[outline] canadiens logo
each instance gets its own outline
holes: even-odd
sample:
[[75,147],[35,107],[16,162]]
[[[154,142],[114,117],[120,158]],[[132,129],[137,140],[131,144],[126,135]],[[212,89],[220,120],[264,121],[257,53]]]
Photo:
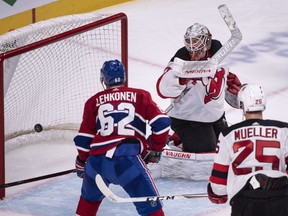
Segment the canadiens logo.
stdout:
[[211,78],[210,77],[209,82],[206,86],[206,95],[204,98],[204,103],[206,104],[211,101],[219,98],[225,85],[224,74],[225,76],[225,69],[223,68],[220,69],[222,70],[218,70],[215,75],[214,78]]

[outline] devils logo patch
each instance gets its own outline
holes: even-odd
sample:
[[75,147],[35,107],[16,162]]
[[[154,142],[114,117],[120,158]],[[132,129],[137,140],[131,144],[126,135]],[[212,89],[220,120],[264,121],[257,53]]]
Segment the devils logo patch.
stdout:
[[222,92],[225,85],[224,74],[225,76],[225,70],[226,69],[222,68],[218,70],[215,75],[214,78],[209,78],[209,81],[207,85],[206,86],[206,95],[204,98],[204,103],[206,104],[211,101],[213,100],[217,100],[220,96]]

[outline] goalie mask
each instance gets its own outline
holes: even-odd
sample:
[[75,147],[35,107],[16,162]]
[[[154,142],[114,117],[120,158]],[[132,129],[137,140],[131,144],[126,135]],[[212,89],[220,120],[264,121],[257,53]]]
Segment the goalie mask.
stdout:
[[206,51],[210,49],[211,48],[212,36],[210,32],[207,27],[198,23],[194,23],[193,25],[188,28],[187,28],[186,32],[184,36],[184,43],[186,48],[189,52],[202,51]]
[[266,100],[263,89],[261,86],[253,84],[246,84],[242,86],[238,94],[238,103],[239,107],[243,110],[243,114],[247,114],[245,113],[250,112],[264,111],[266,107]]
[[121,85],[121,84],[125,83],[126,79],[126,74],[125,69],[122,63],[118,60],[105,61],[101,69],[100,74],[100,79],[101,83],[103,83],[107,86]]

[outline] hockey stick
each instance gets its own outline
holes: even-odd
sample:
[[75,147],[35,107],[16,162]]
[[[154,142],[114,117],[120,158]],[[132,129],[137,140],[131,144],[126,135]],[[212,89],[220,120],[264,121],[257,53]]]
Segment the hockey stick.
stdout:
[[[218,10],[224,21],[229,29],[231,33],[231,36],[225,44],[213,55],[209,61],[214,61],[219,65],[235,48],[241,41],[242,39],[242,35],[232,15],[227,6],[223,4],[223,5],[218,6]],[[178,97],[166,108],[165,112],[168,113],[186,94],[189,90],[190,89],[184,89]]]
[[201,194],[181,194],[177,195],[159,196],[153,196],[141,197],[125,198],[119,197],[112,192],[106,185],[104,181],[101,176],[102,175],[97,174],[95,178],[96,183],[101,192],[111,201],[118,203],[133,202],[144,202],[151,201],[166,200],[183,199],[202,198],[207,197],[209,196],[205,193]]
[[46,179],[55,177],[68,174],[76,172],[76,169],[70,169],[72,170],[68,170],[56,173],[46,175],[38,177],[22,180],[17,181],[9,183],[3,184],[0,185],[0,189],[5,188],[6,188],[19,185],[27,183],[31,183],[32,182]]

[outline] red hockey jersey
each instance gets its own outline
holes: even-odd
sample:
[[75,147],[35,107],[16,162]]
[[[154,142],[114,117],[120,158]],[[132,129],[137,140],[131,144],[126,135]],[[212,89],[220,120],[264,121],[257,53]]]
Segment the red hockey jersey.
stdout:
[[146,136],[147,122],[151,127],[151,139],[153,146],[152,148],[157,151],[162,151],[162,149],[166,143],[171,121],[169,117],[162,111],[159,108],[152,99],[150,93],[144,90],[121,86],[121,87],[110,88],[98,93],[93,96],[86,102],[84,110],[83,119],[78,134],[74,139],[74,141],[78,151],[80,159],[85,161],[90,154],[97,155],[106,153],[109,150],[120,144],[127,138],[137,139],[141,145],[141,151],[145,150],[149,147],[146,142]]

